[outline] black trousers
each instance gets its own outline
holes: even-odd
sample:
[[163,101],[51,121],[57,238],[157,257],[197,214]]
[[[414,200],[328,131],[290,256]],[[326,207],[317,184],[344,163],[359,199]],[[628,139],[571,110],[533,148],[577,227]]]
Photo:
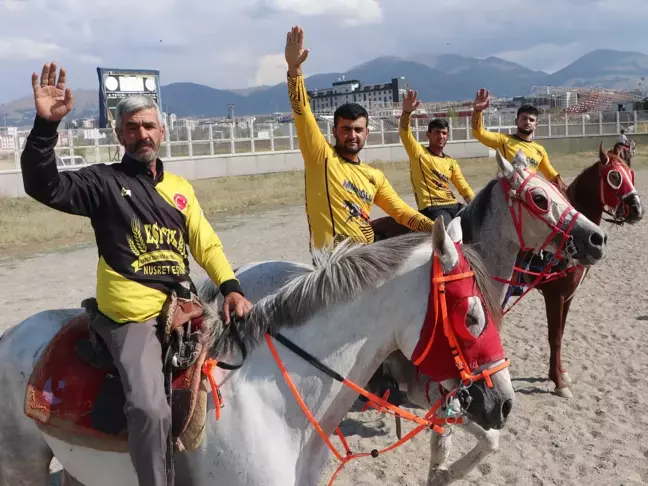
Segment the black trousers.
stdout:
[[453,203],[455,204],[450,204],[435,206],[430,206],[419,211],[422,214],[434,221],[440,216],[444,217],[443,218],[444,224],[447,227],[450,222],[456,217],[457,213],[461,210],[463,206],[459,203]]

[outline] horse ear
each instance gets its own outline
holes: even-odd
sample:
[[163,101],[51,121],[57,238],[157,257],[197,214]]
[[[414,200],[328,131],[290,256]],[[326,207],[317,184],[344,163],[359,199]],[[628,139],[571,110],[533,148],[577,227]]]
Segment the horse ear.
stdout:
[[438,256],[443,269],[444,273],[450,272],[459,262],[459,257],[455,245],[446,231],[442,216],[439,216],[435,221],[433,229],[433,252]]
[[523,149],[519,149],[514,158],[512,162],[513,165],[519,167],[527,169],[529,166],[528,160],[525,154],[522,150]]
[[606,165],[609,161],[609,157],[604,149],[603,142],[600,143],[599,152],[599,156],[600,162],[602,165]]
[[515,172],[513,167],[501,154],[498,149],[496,151],[496,158],[498,165],[501,174],[508,179],[512,178]]
[[447,231],[448,234],[454,243],[462,243],[462,236],[461,217],[458,216],[454,218],[448,226]]

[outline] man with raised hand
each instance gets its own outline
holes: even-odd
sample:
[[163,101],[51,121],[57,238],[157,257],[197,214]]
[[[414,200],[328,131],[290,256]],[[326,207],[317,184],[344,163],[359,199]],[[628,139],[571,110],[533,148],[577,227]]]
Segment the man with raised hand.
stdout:
[[524,153],[529,163],[529,170],[534,173],[539,170],[547,180],[553,183],[566,195],[567,185],[551,164],[545,148],[532,139],[537,128],[539,111],[534,106],[526,104],[518,109],[515,121],[517,129],[516,133],[512,135],[487,131],[483,125],[483,111],[490,105],[490,95],[488,89],[482,88],[477,93],[473,104],[472,127],[473,137],[488,147],[499,150],[506,159],[511,161],[520,148]]
[[410,121],[412,113],[420,106],[416,91],[409,90],[403,101],[402,114],[400,119],[399,136],[409,157],[411,180],[419,211],[434,221],[438,216],[442,216],[446,226],[455,218],[461,207],[450,187],[451,181],[467,204],[474,198],[474,193],[466,181],[456,160],[444,154],[444,148],[447,142],[449,126],[446,120],[437,118],[430,122],[426,134],[429,144],[424,148],[413,135],[410,128]]
[[333,134],[336,146],[331,147],[321,131],[311,110],[301,68],[309,53],[304,47],[304,30],[296,25],[286,36],[285,58],[288,66],[288,87],[300,149],[304,159],[306,208],[310,234],[311,250],[334,246],[348,237],[359,243],[373,243],[374,235],[369,216],[374,203],[399,223],[414,231],[431,232],[434,223],[404,202],[393,189],[383,172],[362,162],[358,155],[364,146],[369,132],[367,111],[358,104],[348,103],[339,107],[334,114]]
[[167,482],[165,461],[172,414],[165,395],[161,344],[157,334],[157,319],[171,293],[196,292],[189,273],[189,251],[224,295],[223,312],[227,323],[231,312],[242,318],[251,308],[225,254],[220,240],[205,217],[192,186],[188,181],[167,171],[158,156],[166,128],[159,108],[152,98],[135,96],[124,99],[116,107],[116,135],[125,152],[122,162],[113,164],[96,164],[73,171],[58,172],[56,161],[57,129],[61,121],[72,109],[73,99],[71,91],[66,85],[66,71],[62,67],[57,81],[56,63],[43,65],[40,84],[36,72],[31,77],[37,115],[21,156],[22,176],[26,193],[39,202],[59,211],[89,218],[94,229],[98,252],[96,296],[98,312],[92,314],[89,324],[105,343],[118,370],[124,391],[130,456],[141,486],[164,486]]

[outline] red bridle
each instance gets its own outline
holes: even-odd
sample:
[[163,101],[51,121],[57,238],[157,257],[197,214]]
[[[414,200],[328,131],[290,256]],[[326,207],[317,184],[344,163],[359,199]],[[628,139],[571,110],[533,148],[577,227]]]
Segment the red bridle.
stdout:
[[[466,387],[483,378],[489,388],[493,387],[491,376],[509,365],[496,327],[474,279],[474,273],[460,250],[460,245],[455,243],[459,257],[459,263],[445,276],[440,263],[435,255],[431,281],[432,289],[426,317],[419,341],[412,356],[412,362],[420,371],[436,382],[458,377]],[[485,324],[480,336],[473,336],[466,327],[466,317],[468,310],[468,297],[478,297],[485,314]],[[483,364],[503,360],[505,362],[475,374],[474,370]],[[449,312],[448,297],[451,304]]]
[[[634,171],[613,157],[608,156],[608,162],[604,164],[599,162],[599,193],[600,199],[604,212],[614,218],[614,222],[621,223],[629,216],[631,210],[625,200],[636,193],[634,185]],[[616,184],[611,177],[616,173],[620,179]]]
[[[569,216],[574,208],[564,195],[554,186],[549,184],[549,189],[553,191],[568,205],[559,218],[557,225],[545,217],[550,211],[550,199],[543,188],[529,188],[528,184],[534,177],[540,179],[537,174],[529,173],[517,189],[513,189],[508,178],[501,178],[501,184],[504,192],[507,196],[510,212],[518,237],[521,251],[540,252],[548,247],[557,236],[561,236],[561,240],[552,259],[539,274],[515,266],[514,271],[525,274],[532,275],[535,279],[524,292],[504,313],[508,313],[526,294],[538,285],[542,281],[555,275],[548,271],[563,259],[563,249],[570,257],[577,252],[573,243],[572,230],[580,214],[576,212],[570,221]],[[527,211],[531,216],[541,221],[552,230],[550,234],[541,246],[533,248],[526,245],[523,232],[523,211]],[[540,208],[533,200],[533,191],[543,191],[547,201],[547,208]],[[496,277],[491,277],[496,281],[516,286],[516,282]]]

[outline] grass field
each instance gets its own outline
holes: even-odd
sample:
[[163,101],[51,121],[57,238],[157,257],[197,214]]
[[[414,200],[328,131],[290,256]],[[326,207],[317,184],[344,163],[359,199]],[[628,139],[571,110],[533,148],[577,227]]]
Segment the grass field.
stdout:
[[[91,226],[86,218],[68,215],[48,208],[28,198],[12,199],[0,198],[0,254],[4,257],[24,255],[39,252],[60,250],[67,247],[91,243],[94,237]],[[257,211],[288,205],[304,204],[304,187],[303,172],[291,172],[201,180],[193,182],[199,200],[208,218],[213,221],[222,212]],[[487,158],[459,159],[464,176],[472,187],[481,187],[496,174],[496,164],[494,159]],[[384,171],[394,188],[403,196],[411,194],[411,188],[408,164],[401,162],[375,163],[375,166]],[[597,159],[597,154],[593,152],[553,158],[552,164],[568,180]],[[648,166],[648,156],[637,156],[633,164],[637,169]]]

